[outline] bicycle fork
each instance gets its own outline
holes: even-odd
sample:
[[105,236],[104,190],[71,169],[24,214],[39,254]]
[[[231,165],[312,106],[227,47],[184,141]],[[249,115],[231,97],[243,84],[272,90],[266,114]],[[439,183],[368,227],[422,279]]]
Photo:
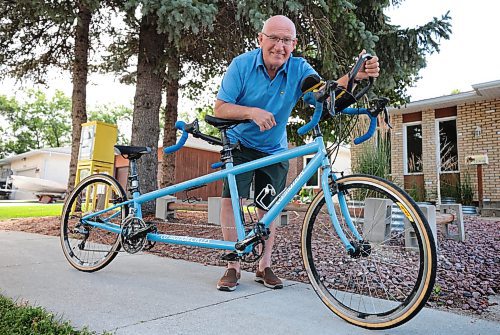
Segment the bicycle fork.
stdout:
[[[338,218],[335,211],[335,205],[332,198],[332,192],[329,185],[330,179],[335,186],[336,181],[335,177],[330,168],[329,162],[326,159],[322,167],[322,175],[321,182],[328,211],[333,227],[349,254],[353,255],[357,253],[357,250],[347,238],[343,230],[340,225]],[[362,244],[363,239],[352,222],[344,194],[340,191],[337,191],[338,196],[339,206],[350,231],[351,231],[357,240],[356,242],[361,242]]]

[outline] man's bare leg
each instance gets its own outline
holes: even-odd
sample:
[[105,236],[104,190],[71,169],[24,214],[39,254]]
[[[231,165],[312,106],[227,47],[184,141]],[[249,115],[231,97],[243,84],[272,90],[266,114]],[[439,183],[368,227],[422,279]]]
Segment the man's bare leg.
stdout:
[[[270,225],[270,234],[268,238],[265,242],[264,252],[261,259],[260,259],[258,267],[255,278],[255,281],[263,284],[267,287],[275,289],[279,289],[283,288],[283,283],[281,279],[275,275],[271,268],[271,260],[273,248],[275,242],[276,230],[276,219]],[[258,209],[259,218],[262,218],[266,211]]]
[[[274,220],[271,224],[269,228],[270,230],[270,234],[268,238],[265,242],[264,255],[263,253],[262,257],[259,262],[259,266],[258,270],[262,271],[267,267],[271,267],[271,258],[274,244],[275,240],[276,230],[276,220]],[[257,211],[259,219],[259,220],[268,212],[259,208],[258,207]]]
[[[237,241],[237,235],[232,205],[230,198],[221,198],[221,211],[220,216],[223,236],[224,240],[229,241]],[[240,270],[240,263],[237,261],[233,262],[228,262],[228,269],[234,268],[239,274]]]

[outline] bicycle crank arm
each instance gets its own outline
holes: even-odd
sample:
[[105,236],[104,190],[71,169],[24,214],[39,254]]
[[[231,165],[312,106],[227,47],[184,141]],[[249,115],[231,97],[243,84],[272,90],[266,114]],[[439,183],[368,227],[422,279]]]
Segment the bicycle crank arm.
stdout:
[[154,225],[150,225],[146,227],[142,229],[141,229],[127,237],[131,240],[138,239],[145,237],[148,233],[154,232],[156,229],[156,227]]

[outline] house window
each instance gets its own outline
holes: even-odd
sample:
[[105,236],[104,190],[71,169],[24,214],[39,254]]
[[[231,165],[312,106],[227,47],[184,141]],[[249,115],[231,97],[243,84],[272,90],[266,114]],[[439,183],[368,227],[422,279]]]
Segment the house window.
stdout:
[[422,126],[420,122],[416,123],[406,124],[404,128],[404,147],[405,151],[404,155],[405,161],[405,174],[423,173],[422,146]]
[[[319,170],[320,172],[319,168],[316,174],[315,174],[309,179],[304,187],[307,188],[318,188],[320,187],[319,182]],[[313,156],[305,156],[304,159],[304,168],[313,158]]]
[[438,124],[439,134],[439,146],[438,150],[440,166],[440,172],[458,172],[458,159],[456,118],[447,119],[443,119],[437,120]]

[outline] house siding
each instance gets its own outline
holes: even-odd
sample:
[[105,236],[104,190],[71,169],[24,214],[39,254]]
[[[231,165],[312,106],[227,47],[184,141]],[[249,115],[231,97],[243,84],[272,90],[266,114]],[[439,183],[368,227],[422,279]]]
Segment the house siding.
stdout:
[[[174,153],[175,157],[175,184],[204,175],[217,171],[210,168],[211,164],[220,160],[220,153],[195,148],[185,147]],[[222,181],[216,181],[205,186],[185,192],[186,191],[179,192],[173,195],[181,199],[194,198],[206,200],[210,197],[219,197],[222,193]],[[128,165],[129,161],[118,155],[115,158],[115,175],[121,185],[127,190]],[[158,184],[161,177],[161,163],[163,152],[163,148],[158,148]]]
[[[188,147],[186,146],[174,153],[175,157],[175,184],[217,171],[212,169],[210,164],[220,161],[220,152]],[[203,187],[186,192],[179,192],[173,195],[182,200],[192,197],[207,201],[208,197],[220,197],[222,194],[223,180],[210,183]],[[115,156],[115,176],[124,189],[127,189],[128,164],[128,160],[119,155]],[[293,159],[289,161],[289,172],[287,178],[287,184],[288,186],[302,169],[302,158],[298,159]],[[161,177],[161,163],[163,152],[163,148],[158,148],[158,182]]]

